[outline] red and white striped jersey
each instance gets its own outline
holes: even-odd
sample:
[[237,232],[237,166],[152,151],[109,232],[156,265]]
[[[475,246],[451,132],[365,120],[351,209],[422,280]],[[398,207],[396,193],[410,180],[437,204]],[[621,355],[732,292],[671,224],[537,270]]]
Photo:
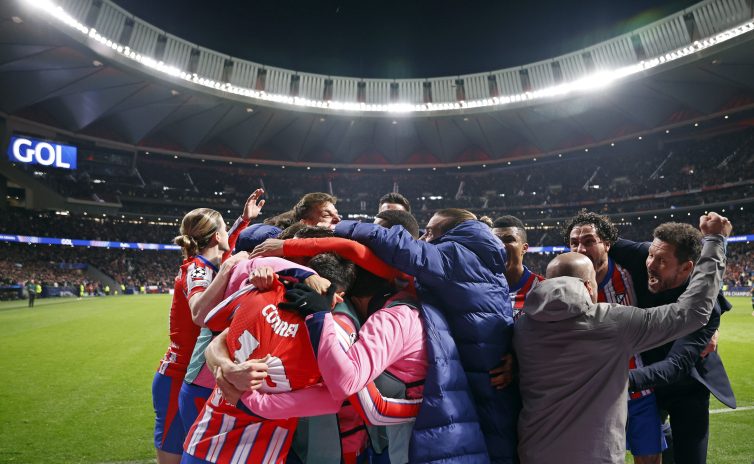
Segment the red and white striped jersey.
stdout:
[[522,310],[524,306],[525,300],[528,295],[536,286],[538,282],[544,280],[543,276],[533,273],[524,265],[524,272],[521,278],[515,285],[510,285],[509,291],[514,321],[518,319],[523,314]]
[[157,370],[160,374],[182,377],[186,372],[200,329],[193,321],[189,304],[190,297],[203,291],[208,287],[217,271],[217,267],[201,256],[193,256],[184,261],[175,280],[174,291],[169,318],[170,345]]
[[[191,297],[206,290],[212,281],[218,270],[217,266],[202,256],[196,255],[184,260],[174,283],[174,292],[169,315],[169,327],[170,345],[158,368],[158,372],[162,374],[182,378],[184,377],[192,355],[200,329],[193,321],[189,303]],[[222,255],[222,262],[230,257],[240,232],[245,228],[248,222],[239,217],[228,233],[229,250]]]
[[[303,319],[297,312],[277,309],[277,304],[284,300],[285,287],[278,280],[271,291],[259,293],[250,285],[246,292],[238,291],[235,299],[228,299],[223,302],[231,306],[234,313],[227,337],[228,353],[238,362],[269,356],[266,362],[269,367],[267,380],[259,391],[270,393],[284,392],[300,389],[320,382],[321,378]],[[297,424],[297,419],[271,420],[260,418],[224,401],[220,392],[216,387],[190,431],[183,447],[187,454],[210,462],[255,463],[284,463],[292,441],[292,436]]]
[[[608,258],[608,271],[606,277],[598,285],[598,302],[616,303],[622,305],[633,306],[636,302],[636,296],[632,279],[629,272],[616,263],[610,258]],[[629,369],[633,369],[639,367],[643,367],[643,363],[639,354],[634,354],[629,361]],[[654,391],[651,389],[647,389],[636,392],[629,391],[629,395],[630,399],[636,399],[650,394]]]
[[628,306],[634,306],[636,303],[636,296],[632,279],[629,272],[613,261],[612,258],[608,258],[608,271],[605,278],[598,285],[598,302],[615,303]]

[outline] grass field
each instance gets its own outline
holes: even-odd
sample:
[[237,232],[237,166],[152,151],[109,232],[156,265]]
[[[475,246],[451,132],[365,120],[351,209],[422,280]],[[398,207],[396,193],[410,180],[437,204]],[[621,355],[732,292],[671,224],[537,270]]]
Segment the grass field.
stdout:
[[[151,381],[158,361],[167,347],[167,314],[170,298],[164,295],[147,295],[68,300],[38,300],[36,308],[30,310],[21,302],[0,304],[0,325],[3,331],[0,341],[0,371],[4,379],[0,384],[0,462],[27,463],[84,463],[153,462],[152,431]],[[754,407],[754,320],[748,298],[733,298],[734,310],[723,317],[719,350],[725,362],[737,396],[739,407]],[[754,459],[754,409],[711,415],[710,463],[752,463]],[[722,405],[713,400],[712,410],[723,409]]]

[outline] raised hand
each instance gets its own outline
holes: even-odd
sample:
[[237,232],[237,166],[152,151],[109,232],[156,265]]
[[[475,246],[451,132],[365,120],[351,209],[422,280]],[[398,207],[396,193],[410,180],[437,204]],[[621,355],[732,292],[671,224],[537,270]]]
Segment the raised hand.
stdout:
[[244,221],[250,221],[256,219],[260,213],[262,208],[265,204],[265,200],[259,200],[264,194],[264,189],[256,189],[249,197],[246,202],[244,208],[242,217]]

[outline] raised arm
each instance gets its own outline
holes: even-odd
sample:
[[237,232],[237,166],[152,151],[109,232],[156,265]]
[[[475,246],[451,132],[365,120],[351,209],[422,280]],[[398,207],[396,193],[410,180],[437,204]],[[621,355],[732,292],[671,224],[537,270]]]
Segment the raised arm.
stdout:
[[624,339],[634,352],[641,352],[697,330],[707,324],[720,288],[720,284],[725,268],[725,241],[731,230],[730,221],[714,213],[700,217],[700,228],[705,235],[701,256],[695,267],[686,290],[675,303],[644,310],[632,307],[628,325],[623,333]]
[[684,337],[677,339],[673,344],[670,351],[663,360],[640,368],[632,369],[629,373],[629,388],[634,391],[642,390],[659,386],[666,386],[675,382],[688,375],[696,363],[701,359],[701,355],[719,326],[720,318],[719,306],[715,305],[709,321],[704,327]]

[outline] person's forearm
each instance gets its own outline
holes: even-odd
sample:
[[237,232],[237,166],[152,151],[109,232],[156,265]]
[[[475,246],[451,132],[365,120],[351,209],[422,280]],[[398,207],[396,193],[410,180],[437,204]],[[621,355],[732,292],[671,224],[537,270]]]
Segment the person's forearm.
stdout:
[[269,394],[256,391],[244,393],[239,401],[255,414],[268,419],[287,419],[293,417],[309,417],[336,413],[340,410],[342,402],[333,398],[324,384],[318,384],[306,388],[282,393]]
[[206,363],[211,372],[216,372],[217,368],[230,368],[234,363],[227,352],[226,343],[227,330],[226,330],[212,340],[205,351],[205,357]]
[[228,266],[223,263],[212,281],[207,288],[203,292],[193,295],[189,301],[189,305],[194,323],[201,327],[205,327],[205,319],[210,310],[223,300],[223,297],[232,272],[232,265]]
[[704,327],[691,334],[676,340],[665,358],[652,364],[631,370],[629,376],[629,387],[635,391],[662,386],[666,386],[685,378],[691,371],[694,366],[701,358],[702,352],[719,326],[720,316],[715,308],[708,324]]

